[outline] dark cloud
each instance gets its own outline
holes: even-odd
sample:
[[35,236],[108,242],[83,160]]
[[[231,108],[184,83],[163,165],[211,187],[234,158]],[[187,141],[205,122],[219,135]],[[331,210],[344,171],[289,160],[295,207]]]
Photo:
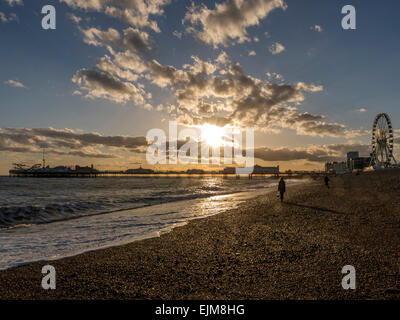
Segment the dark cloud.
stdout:
[[151,50],[151,43],[150,45],[148,34],[144,32],[142,32],[137,29],[131,28],[129,28],[124,30],[123,45],[123,47],[132,52],[137,53],[149,54]]
[[46,152],[58,155],[73,156],[87,158],[110,159],[120,157],[116,154],[112,153],[105,153],[100,149],[109,147],[119,149],[119,151],[127,151],[135,153],[144,153],[148,144],[145,137],[141,136],[137,137],[123,136],[104,136],[97,133],[78,133],[72,130],[66,129],[60,130],[52,128],[7,128],[0,130],[0,151],[27,153],[38,153],[42,152],[41,148],[47,148]]
[[230,124],[229,119],[227,119],[223,117],[217,117],[213,116],[215,117],[193,117],[192,120],[193,121],[192,124],[197,125],[201,125],[205,123],[211,124],[216,126],[223,127],[229,124]]
[[119,157],[113,154],[102,153],[98,152],[99,153],[91,152],[77,151],[63,152],[55,150],[51,150],[47,152],[52,154],[70,156],[75,156],[83,158],[103,159],[110,159],[119,158]]
[[254,151],[254,157],[266,161],[285,161],[302,160],[306,160],[316,162],[320,162],[332,160],[336,160],[336,157],[328,156],[328,153],[320,154],[316,154],[312,151],[304,150],[300,150],[285,148],[274,149],[268,148],[256,148]]
[[254,154],[255,158],[266,161],[287,161],[304,160],[312,162],[344,161],[346,158],[347,153],[351,151],[359,151],[361,156],[369,156],[371,146],[362,144],[356,144],[340,144],[320,145],[316,145],[305,148],[274,148],[276,149],[265,147],[254,149]]
[[136,104],[144,104],[145,100],[144,96],[145,94],[144,90],[136,87],[136,86],[129,82],[124,82],[113,76],[103,71],[81,69],[75,73],[72,79],[73,82],[79,86],[81,90],[87,91],[85,96],[88,98],[104,98],[115,102],[124,103],[132,99],[133,99]]
[[79,28],[83,35],[84,36],[83,41],[90,45],[107,47],[111,50],[111,48],[117,48],[121,50],[127,50],[130,52],[137,54],[142,54],[148,57],[152,50],[152,45],[151,45],[148,33],[135,28],[130,27],[123,30],[122,37],[119,31],[113,28],[109,28],[104,31],[100,29],[92,27],[87,29]]
[[9,142],[12,141],[7,137],[3,136],[0,132],[0,153],[1,151],[14,152],[21,152],[25,153],[26,152],[31,152],[35,149],[30,146],[16,146]]
[[317,135],[324,136],[322,135],[339,136],[345,136],[346,134],[345,130],[345,126],[340,124],[334,123],[329,123],[314,121],[302,121],[298,127],[297,129],[298,133],[307,135],[308,134]]
[[137,137],[121,136],[106,136],[96,133],[78,133],[72,130],[68,129],[61,130],[52,128],[6,128],[7,136],[8,137],[19,143],[30,143],[29,139],[48,138],[55,139],[59,142],[72,144],[68,147],[79,146],[99,146],[97,145],[112,147],[120,147],[130,149],[135,149],[139,147],[147,146],[146,138],[142,136]]

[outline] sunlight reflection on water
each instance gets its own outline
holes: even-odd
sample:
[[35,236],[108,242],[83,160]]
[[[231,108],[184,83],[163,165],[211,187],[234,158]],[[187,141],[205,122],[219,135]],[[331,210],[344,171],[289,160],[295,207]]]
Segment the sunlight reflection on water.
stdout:
[[[273,183],[253,191],[230,194],[215,195],[205,198],[200,198],[171,202],[129,210],[125,210],[67,220],[0,231],[0,250],[1,254],[0,269],[35,261],[56,259],[102,248],[124,244],[137,240],[158,236],[173,229],[174,227],[186,224],[190,220],[202,218],[220,213],[227,210],[235,208],[242,202],[247,199],[266,192],[277,184]],[[202,187],[209,189],[215,188],[218,181],[207,181]]]

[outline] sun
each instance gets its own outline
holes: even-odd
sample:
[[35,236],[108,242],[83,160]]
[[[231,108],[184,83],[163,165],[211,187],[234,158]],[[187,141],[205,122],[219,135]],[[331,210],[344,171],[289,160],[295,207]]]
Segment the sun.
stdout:
[[206,123],[201,126],[201,135],[202,141],[205,141],[209,146],[214,147],[222,146],[224,143],[224,139],[223,141],[224,135],[224,128],[213,125]]

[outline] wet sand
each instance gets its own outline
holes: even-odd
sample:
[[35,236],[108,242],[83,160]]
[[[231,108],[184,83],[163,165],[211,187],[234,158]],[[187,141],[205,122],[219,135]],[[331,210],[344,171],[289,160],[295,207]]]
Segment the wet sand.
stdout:
[[[306,185],[300,185],[287,188],[286,203],[280,204],[275,192],[246,201],[237,209],[204,219],[193,221],[188,224],[160,237],[131,243],[127,245],[100,250],[49,262],[57,270],[57,289],[45,291],[41,286],[41,268],[48,263],[37,263],[0,271],[0,299],[393,299],[400,300],[400,171],[387,171],[331,177],[331,187],[326,189],[321,178]],[[356,270],[356,290],[344,290],[341,285],[342,276],[341,271],[344,265],[353,265]]]

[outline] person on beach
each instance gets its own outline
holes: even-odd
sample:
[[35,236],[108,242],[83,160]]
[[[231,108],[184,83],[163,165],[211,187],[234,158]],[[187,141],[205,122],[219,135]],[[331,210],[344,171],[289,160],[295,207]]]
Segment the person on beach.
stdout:
[[330,180],[327,175],[326,175],[324,179],[326,187],[329,188],[329,182]]
[[285,182],[283,178],[281,178],[279,182],[278,188],[279,194],[280,192],[280,196],[281,202],[283,202],[284,196],[284,194],[286,190],[286,186]]

